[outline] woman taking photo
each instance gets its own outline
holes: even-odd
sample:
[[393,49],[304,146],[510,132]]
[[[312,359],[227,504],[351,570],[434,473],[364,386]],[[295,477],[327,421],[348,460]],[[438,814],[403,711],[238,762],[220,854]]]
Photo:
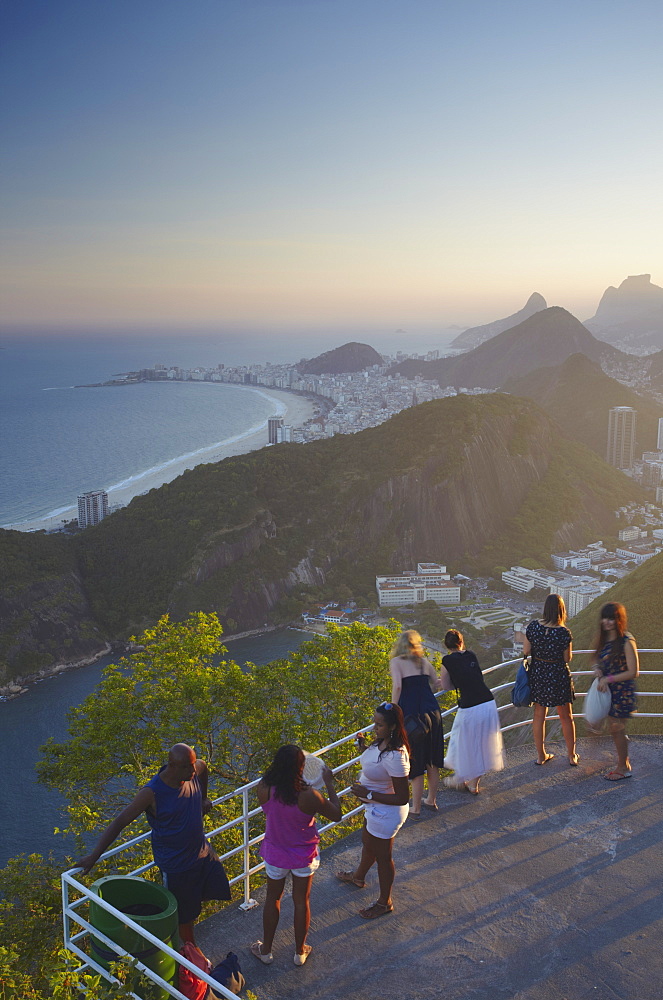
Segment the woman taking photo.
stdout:
[[365,876],[373,864],[377,863],[380,893],[377,901],[371,906],[358,912],[365,919],[373,919],[393,912],[391,893],[395,872],[392,856],[393,839],[407,817],[409,758],[409,746],[403,723],[403,714],[398,705],[385,702],[378,706],[374,715],[374,742],[361,754],[361,773],[357,782],[352,785],[351,792],[366,804],[362,841],[362,852],[359,864],[355,870],[336,872],[340,881],[361,888],[365,887]]
[[266,816],[265,836],[261,846],[267,877],[267,893],[263,910],[263,941],[258,940],[251,947],[252,954],[266,965],[273,961],[272,944],[279,920],[281,899],[287,874],[292,873],[292,894],[294,906],[295,965],[303,967],[311,950],[306,940],[310,922],[309,898],[313,874],[319,866],[318,835],[314,817],[318,813],[333,821],[341,819],[341,807],[334,788],[334,778],[329,768],[325,767],[322,775],[329,795],[329,801],[302,779],[306,755],[297,745],[284,745],[276,752],[273,761],[257,787],[258,800]]
[[526,656],[531,654],[531,662],[528,673],[532,700],[534,704],[533,732],[537,753],[537,765],[543,765],[555,756],[545,751],[545,721],[549,707],[556,707],[566,745],[569,764],[576,767],[579,759],[576,753],[575,728],[571,707],[575,697],[573,682],[568,664],[572,656],[572,634],[565,625],[567,615],[563,599],[558,594],[550,594],[545,600],[542,619],[529,622],[522,650]]
[[[420,815],[421,806],[431,810],[437,810],[436,796],[439,784],[439,769],[444,763],[443,731],[439,706],[433,694],[441,686],[434,668],[425,655],[420,634],[414,630],[407,630],[402,633],[392,650],[390,665],[390,673],[392,682],[391,701],[399,705],[405,717],[412,717],[419,721],[421,732],[418,738],[411,737],[410,779],[412,786],[412,802],[409,814],[416,818]],[[428,780],[428,796],[422,804],[425,772]]]
[[626,721],[636,709],[636,695],[635,680],[639,673],[638,652],[634,638],[627,630],[627,616],[625,607],[619,603],[612,602],[603,606],[600,613],[600,624],[593,661],[595,676],[599,678],[598,686],[601,691],[611,691],[611,706],[608,717],[609,730],[615,744],[618,760],[616,767],[604,776],[607,780],[617,781],[632,777],[632,772],[628,751],[628,738],[626,734]]
[[501,770],[504,766],[503,753],[503,743],[498,713],[494,697],[484,680],[476,655],[465,648],[463,635],[455,628],[446,633],[444,643],[450,653],[443,658],[440,679],[443,691],[455,688],[458,692],[458,707],[449,739],[446,757],[446,767],[454,771],[454,776],[444,782],[451,787],[464,788],[473,794],[478,795],[480,778],[489,771]]

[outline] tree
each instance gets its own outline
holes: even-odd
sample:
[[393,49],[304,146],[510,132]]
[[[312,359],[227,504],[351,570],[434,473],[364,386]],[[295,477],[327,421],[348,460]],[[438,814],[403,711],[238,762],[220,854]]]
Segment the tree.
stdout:
[[[297,742],[311,751],[369,723],[376,704],[389,697],[388,655],[401,627],[395,620],[375,629],[357,622],[349,627],[329,626],[327,634],[305,642],[290,658],[259,666],[248,663],[244,670],[226,657],[217,616],[198,612],[179,624],[164,617],[137,639],[141,651],[107,668],[96,691],[69,714],[69,739],[62,743],[48,742],[39,768],[40,780],[63,791],[69,801],[70,828],[79,838],[82,851],[93,830],[98,831],[161,765],[168,747],[182,739],[194,746],[210,767],[210,792],[215,797],[259,775],[281,742]],[[67,1000],[78,996],[64,952],[60,950],[60,913],[59,866],[36,855],[12,860],[0,876],[0,940],[0,976],[8,985],[0,999]],[[94,879],[108,871],[125,873],[150,858],[149,848],[146,843],[94,868]],[[87,982],[87,1000],[114,1000],[127,995],[124,985],[110,985],[91,975]],[[328,753],[326,760],[334,767],[348,757],[347,748]],[[215,810],[214,826],[223,822],[236,806]],[[238,844],[239,833],[225,835],[227,848]],[[122,966],[121,980],[129,982],[131,971]],[[18,974],[16,955],[22,955]]]

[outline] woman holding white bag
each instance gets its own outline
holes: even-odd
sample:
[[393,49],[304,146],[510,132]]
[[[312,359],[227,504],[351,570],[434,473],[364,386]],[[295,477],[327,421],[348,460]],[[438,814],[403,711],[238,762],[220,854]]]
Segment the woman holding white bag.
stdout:
[[608,714],[609,728],[617,751],[618,761],[616,767],[605,775],[606,780],[619,781],[631,777],[632,771],[628,753],[628,738],[626,734],[626,720],[636,711],[636,693],[635,680],[640,672],[637,648],[634,638],[627,630],[627,616],[625,607],[615,601],[603,606],[600,613],[600,625],[593,660],[594,671],[597,679],[599,691],[609,691],[611,695],[611,706]]

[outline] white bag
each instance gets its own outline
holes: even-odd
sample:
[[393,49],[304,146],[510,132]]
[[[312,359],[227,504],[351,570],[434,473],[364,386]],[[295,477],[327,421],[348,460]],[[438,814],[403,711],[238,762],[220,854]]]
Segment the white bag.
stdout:
[[586,695],[584,709],[584,717],[587,723],[591,726],[595,726],[603,720],[608,714],[610,710],[612,702],[610,689],[603,692],[598,690],[598,678],[595,678]]

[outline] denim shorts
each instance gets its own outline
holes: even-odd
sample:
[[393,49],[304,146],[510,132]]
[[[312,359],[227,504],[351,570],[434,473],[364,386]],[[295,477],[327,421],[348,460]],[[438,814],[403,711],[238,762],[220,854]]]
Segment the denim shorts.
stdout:
[[285,878],[289,872],[294,876],[304,878],[313,875],[320,865],[320,858],[316,856],[309,865],[301,868],[290,869],[277,867],[265,862],[265,870],[268,877],[273,880],[279,880]]

